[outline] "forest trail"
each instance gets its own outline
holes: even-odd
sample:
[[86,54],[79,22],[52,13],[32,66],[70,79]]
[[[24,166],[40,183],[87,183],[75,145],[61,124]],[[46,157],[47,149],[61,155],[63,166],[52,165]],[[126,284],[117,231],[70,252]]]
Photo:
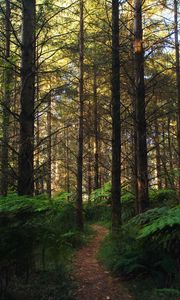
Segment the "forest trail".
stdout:
[[131,295],[129,295],[128,290],[124,287],[119,278],[113,278],[103,267],[97,260],[96,256],[101,244],[101,243],[107,234],[108,230],[102,226],[98,225],[93,225],[93,229],[96,231],[95,235],[90,243],[78,251],[75,257],[74,265],[75,267],[75,279],[78,285],[78,288],[75,295],[75,300],[131,300],[133,299]]

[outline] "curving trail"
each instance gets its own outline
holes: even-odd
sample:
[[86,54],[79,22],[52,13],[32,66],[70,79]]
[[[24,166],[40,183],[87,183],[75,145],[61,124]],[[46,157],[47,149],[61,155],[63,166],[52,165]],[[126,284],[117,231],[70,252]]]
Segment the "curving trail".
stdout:
[[107,229],[99,225],[93,225],[93,229],[96,231],[96,235],[95,235],[90,243],[78,251],[75,257],[74,263],[75,269],[75,280],[78,284],[78,288],[75,295],[75,300],[133,300],[132,295],[129,295],[128,291],[123,285],[120,281],[120,279],[112,277],[103,267],[97,260],[96,256],[102,241],[108,233]]

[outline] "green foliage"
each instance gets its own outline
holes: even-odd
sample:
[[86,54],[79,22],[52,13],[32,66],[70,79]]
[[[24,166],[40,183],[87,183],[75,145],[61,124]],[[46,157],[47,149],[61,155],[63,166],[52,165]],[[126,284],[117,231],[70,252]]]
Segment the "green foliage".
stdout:
[[103,187],[100,188],[95,190],[91,193],[91,197],[90,198],[91,202],[101,202],[102,200],[109,201],[110,201],[111,195],[111,184],[112,183],[109,182],[105,183]]
[[149,195],[151,207],[159,207],[165,205],[171,206],[177,203],[177,197],[176,192],[175,190],[167,189],[161,189],[159,190],[151,190],[149,191]]
[[[87,220],[89,221],[105,223],[107,224],[111,222],[111,185],[108,181],[103,187],[93,191],[90,198],[90,203],[88,203],[85,207],[85,215]],[[135,198],[133,194],[132,193],[125,190],[122,190],[121,200],[122,210],[122,219],[124,223],[135,215]]]
[[106,202],[103,201],[99,203],[91,203],[87,204],[84,208],[85,212],[85,217],[87,221],[92,222],[99,222],[105,224],[107,224],[111,222],[111,205],[106,203]]
[[168,300],[174,298],[172,299],[176,299],[178,300],[180,297],[180,290],[175,289],[171,288],[165,288],[163,289],[157,289],[156,291],[157,295],[161,296],[159,297],[163,297],[163,298]]
[[126,222],[132,218],[135,214],[135,196],[131,192],[124,190],[122,190],[121,195],[122,214],[122,217],[123,223]]
[[159,289],[157,288],[155,283],[152,279],[148,277],[140,280],[136,279],[131,280],[128,284],[128,287],[130,291],[134,294],[134,299],[139,300],[146,300],[144,299],[153,300],[179,300],[179,295],[180,291],[178,289],[172,288],[164,288]]
[[90,202],[85,205],[84,207],[85,217],[87,221],[92,222],[109,223],[111,220],[111,207],[110,203],[111,191],[111,185],[110,183],[106,183],[102,188],[97,189],[92,192],[90,198]]
[[[85,214],[88,221],[93,221],[97,222],[97,221],[105,223],[109,223],[111,220],[111,183],[108,182],[102,187],[93,191],[90,198],[90,202],[85,207]],[[159,190],[150,190],[150,207],[152,208],[156,207],[156,208],[160,207],[164,210],[164,206],[172,207],[177,203],[177,199],[176,191],[169,189],[163,189]],[[122,189],[121,194],[122,219],[123,223],[125,223],[129,220],[135,216],[136,212],[135,208],[136,204],[135,195],[129,191]],[[148,217],[153,218],[153,214],[155,214],[156,210],[151,213],[148,213]],[[162,211],[157,210],[157,213],[160,213]],[[146,216],[144,214],[144,219]],[[143,221],[143,219],[140,220]]]
[[54,198],[54,200],[60,201],[64,201],[62,202],[67,201],[71,201],[68,199],[71,199],[72,195],[71,193],[65,192],[61,192],[57,194],[56,194]]
[[56,269],[49,270],[37,272],[32,274],[30,279],[29,279],[28,283],[24,282],[20,282],[18,278],[13,282],[10,284],[9,289],[4,295],[4,300],[12,300],[10,299],[17,300],[42,300],[46,299],[61,300],[72,300],[74,299],[73,295],[75,287],[70,277],[70,270],[62,264]]
[[[49,291],[55,289],[51,299],[71,299],[68,289],[68,285],[72,283],[67,280],[68,274],[66,265],[70,262],[74,249],[78,247],[84,243],[86,238],[86,232],[81,234],[76,230],[75,221],[75,209],[73,203],[63,200],[68,197],[63,193],[55,199],[49,200],[44,197],[40,196],[32,198],[24,197],[19,197],[15,195],[11,195],[6,198],[0,198],[0,228],[1,232],[0,247],[0,281],[3,286],[1,293],[7,294],[9,291],[12,296],[14,292],[17,296],[14,299],[48,299],[48,285]],[[45,281],[40,287],[36,286],[36,275],[39,274],[39,281],[44,280],[42,275],[44,271],[49,278],[49,282]],[[61,282],[59,286],[53,283],[53,276],[58,277]],[[31,286],[32,292],[27,293]],[[28,295],[22,296],[24,292]],[[18,289],[15,291],[15,285]],[[3,299],[4,295],[0,295]]]
[[179,205],[168,210],[168,207],[157,208],[155,209],[149,210],[143,214],[139,215],[132,219],[131,223],[139,226],[138,239],[147,239],[157,243],[169,252],[173,253],[175,255],[180,246],[180,207]]
[[99,257],[105,265],[115,273],[119,275],[122,275],[128,278],[151,278],[153,281],[154,287],[161,289],[172,287],[176,289],[176,281],[179,268],[180,236],[180,205],[172,208],[165,207],[152,209],[131,219],[128,223],[122,226],[120,233],[116,236],[109,236],[104,242],[100,251]]

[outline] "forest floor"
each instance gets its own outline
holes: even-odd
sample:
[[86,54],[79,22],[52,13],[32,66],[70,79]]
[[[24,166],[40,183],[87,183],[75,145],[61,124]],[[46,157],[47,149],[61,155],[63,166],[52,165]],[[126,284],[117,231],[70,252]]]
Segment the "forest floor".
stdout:
[[85,246],[78,251],[75,257],[74,263],[75,271],[74,276],[78,286],[75,296],[75,300],[131,300],[133,299],[126,288],[123,284],[119,278],[112,277],[109,272],[105,270],[103,266],[98,262],[97,258],[97,254],[99,250],[101,244],[104,239],[108,233],[108,230],[102,226],[98,225],[93,225],[93,229],[95,230],[95,234],[93,238],[88,245]]

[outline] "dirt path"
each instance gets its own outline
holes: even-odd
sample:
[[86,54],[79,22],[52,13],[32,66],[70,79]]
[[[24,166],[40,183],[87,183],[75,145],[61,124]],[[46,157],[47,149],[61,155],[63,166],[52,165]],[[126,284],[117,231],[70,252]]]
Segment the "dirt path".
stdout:
[[78,289],[75,295],[75,300],[132,300],[132,298],[129,294],[127,290],[122,284],[119,279],[113,277],[105,270],[101,264],[97,261],[96,256],[102,241],[108,233],[107,229],[99,225],[95,225],[92,227],[96,230],[96,235],[94,236],[92,241],[86,246],[79,250],[75,258],[75,263],[74,261],[75,269],[75,279],[78,284]]

